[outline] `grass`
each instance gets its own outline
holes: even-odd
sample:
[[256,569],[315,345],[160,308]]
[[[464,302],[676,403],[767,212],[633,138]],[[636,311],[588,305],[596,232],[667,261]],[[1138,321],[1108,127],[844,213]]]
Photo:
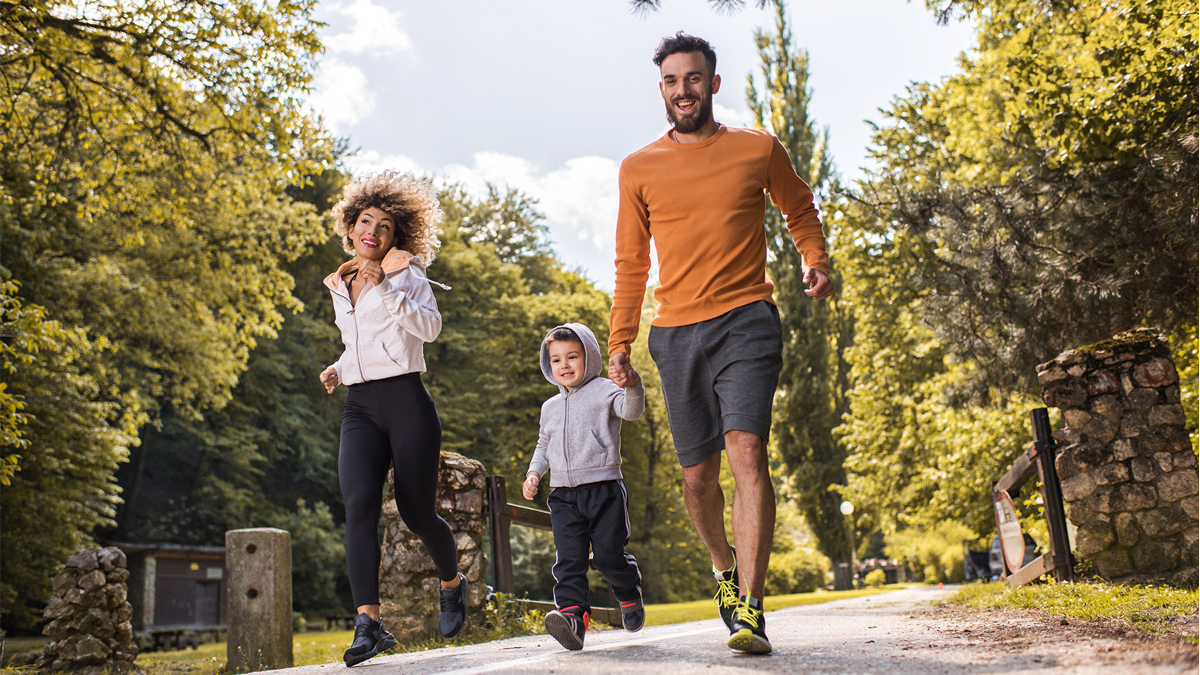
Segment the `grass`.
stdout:
[[968,585],[945,602],[983,609],[999,608],[1038,609],[1055,616],[1085,620],[1103,618],[1127,622],[1138,629],[1149,632],[1173,634],[1192,644],[1197,644],[1196,634],[1180,633],[1177,619],[1196,616],[1200,595],[1196,589],[1141,586],[1124,586],[1101,581],[1071,583],[1031,584],[1009,590],[1003,582]]
[[[646,626],[664,625],[697,621],[718,617],[714,602],[709,599],[690,602],[666,604],[654,604],[646,605]],[[819,590],[814,592],[777,596],[768,596],[764,602],[764,606],[767,611],[802,605],[825,603],[831,601],[872,595],[907,587],[907,585],[890,585],[892,586],[845,591],[829,591]]]

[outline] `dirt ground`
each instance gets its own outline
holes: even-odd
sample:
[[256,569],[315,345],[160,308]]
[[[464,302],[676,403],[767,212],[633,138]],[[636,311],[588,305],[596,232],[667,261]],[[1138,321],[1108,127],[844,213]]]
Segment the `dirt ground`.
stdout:
[[1159,668],[1175,666],[1182,672],[1197,672],[1200,650],[1196,644],[1199,620],[1197,614],[1179,619],[1172,625],[1155,626],[1160,632],[1150,632],[1136,628],[1127,622],[1107,619],[1081,620],[1055,617],[1036,610],[984,610],[947,605],[915,607],[909,615],[919,623],[925,623],[944,638],[931,643],[916,641],[899,645],[902,650],[919,649],[940,652],[946,663],[989,665],[1001,658],[1011,664],[1013,658],[1028,660],[1031,671],[1050,665],[1068,670],[1126,666],[1139,671],[1148,666]]

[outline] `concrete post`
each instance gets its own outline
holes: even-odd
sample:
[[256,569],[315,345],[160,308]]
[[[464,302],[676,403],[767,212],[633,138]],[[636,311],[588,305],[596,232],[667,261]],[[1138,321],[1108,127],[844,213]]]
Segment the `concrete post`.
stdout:
[[229,572],[228,588],[227,667],[228,672],[246,672],[293,667],[293,655],[291,563],[290,534],[286,531],[272,528],[257,528],[226,531],[226,562]]

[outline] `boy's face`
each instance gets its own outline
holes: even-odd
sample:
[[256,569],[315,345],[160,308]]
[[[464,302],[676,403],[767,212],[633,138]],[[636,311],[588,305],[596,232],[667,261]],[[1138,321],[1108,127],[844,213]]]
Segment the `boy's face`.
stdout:
[[569,390],[580,382],[583,378],[585,357],[583,345],[578,341],[553,341],[548,344],[548,351],[552,372],[556,381]]

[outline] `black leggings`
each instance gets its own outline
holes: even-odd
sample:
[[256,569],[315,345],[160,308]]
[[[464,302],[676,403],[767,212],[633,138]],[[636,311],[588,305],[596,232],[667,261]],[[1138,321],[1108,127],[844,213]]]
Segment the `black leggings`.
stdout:
[[389,466],[394,466],[395,498],[399,513],[406,526],[422,540],[429,552],[444,582],[457,577],[457,552],[453,533],[447,522],[435,512],[435,503],[440,459],[441,425],[432,398],[422,384],[419,372],[389,378],[350,385],[342,422],[338,470],[346,514],[346,551],[348,574],[355,606],[379,604],[378,579],[380,560],[380,545],[377,534],[383,499],[383,486]]

